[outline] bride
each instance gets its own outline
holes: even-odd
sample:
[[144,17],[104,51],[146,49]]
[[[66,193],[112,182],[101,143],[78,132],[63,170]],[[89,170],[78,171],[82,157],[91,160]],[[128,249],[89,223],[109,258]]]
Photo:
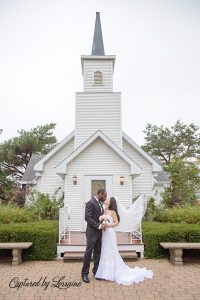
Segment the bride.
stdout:
[[[125,264],[123,260],[118,251],[116,233],[114,227],[120,225],[120,217],[118,211],[118,205],[122,212],[122,207],[118,201],[113,197],[106,199],[104,202],[105,205],[104,214],[99,217],[99,220],[103,222],[108,224],[106,229],[102,231],[102,240],[101,253],[99,265],[95,277],[97,279],[102,279],[106,280],[115,281],[119,284],[125,285],[129,285],[143,281],[146,278],[153,278],[153,271],[138,267],[132,268]],[[125,218],[123,213],[123,222]]]

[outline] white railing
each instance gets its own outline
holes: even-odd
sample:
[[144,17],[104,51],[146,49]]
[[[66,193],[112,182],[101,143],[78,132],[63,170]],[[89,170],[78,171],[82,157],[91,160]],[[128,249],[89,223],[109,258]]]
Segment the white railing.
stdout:
[[71,243],[70,223],[70,214],[71,210],[70,207],[64,207],[59,209],[59,244],[61,241],[65,241],[68,237],[68,242]]
[[138,242],[142,242],[142,228],[141,223],[140,221],[140,225],[138,229],[139,230],[135,230],[132,232],[130,232],[130,237],[132,245],[135,241],[137,244],[137,240]]

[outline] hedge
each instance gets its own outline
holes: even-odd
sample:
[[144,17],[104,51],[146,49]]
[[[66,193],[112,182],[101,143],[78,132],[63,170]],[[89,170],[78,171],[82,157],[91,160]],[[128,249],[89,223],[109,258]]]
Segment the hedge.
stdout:
[[[158,258],[169,257],[169,250],[165,250],[160,246],[160,242],[200,242],[200,225],[194,224],[184,224],[172,223],[150,222],[142,222],[143,241],[145,244],[145,249],[144,256],[147,258]],[[183,254],[190,255],[200,255],[200,250],[184,250]]]
[[[0,242],[33,242],[33,246],[26,250],[23,250],[22,255],[23,260],[53,260],[56,256],[56,248],[58,240],[58,221],[45,220],[47,221],[37,221],[26,223],[4,224],[0,226]],[[144,256],[147,258],[158,258],[169,257],[169,251],[164,249],[160,246],[160,242],[200,242],[200,225],[196,224],[184,224],[156,222],[145,222],[142,223],[143,241],[145,245],[145,249]],[[184,254],[195,256],[200,254],[200,250],[185,250]],[[1,250],[0,255],[4,255],[3,250]],[[10,252],[6,251],[7,255]]]
[[[56,248],[58,237],[58,221],[44,220],[46,221],[35,221],[27,223],[23,223],[7,224],[0,225],[0,242],[33,242],[33,246],[26,250],[22,250],[22,256],[23,260],[53,260],[56,256]],[[9,254],[10,252],[5,250],[1,250],[0,255],[5,255],[5,253]]]

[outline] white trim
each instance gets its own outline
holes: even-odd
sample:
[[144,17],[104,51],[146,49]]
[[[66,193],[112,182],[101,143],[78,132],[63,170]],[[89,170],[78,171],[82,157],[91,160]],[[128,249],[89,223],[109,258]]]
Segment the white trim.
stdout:
[[43,171],[44,163],[49,159],[57,152],[69,142],[74,136],[74,131],[72,132],[64,139],[58,144],[47,154],[37,163],[35,164],[34,169],[36,171],[41,172]]
[[20,181],[20,184],[28,184],[26,185],[31,184],[35,185],[37,183],[35,179],[35,177],[33,180],[29,181]]
[[[107,196],[110,197],[113,195],[113,175],[84,175],[84,196],[82,206],[83,204],[83,210],[84,214],[82,215],[85,215],[85,205],[91,198],[91,181],[94,180],[105,180],[106,182],[106,186]],[[87,224],[83,216],[83,231],[87,230],[86,229],[86,224]]]
[[85,62],[84,64],[85,60],[112,60],[113,62],[113,71],[114,69],[115,62],[116,56],[114,55],[107,55],[103,56],[91,55],[81,55],[81,60],[82,70],[82,74],[84,77]]
[[[57,257],[61,259],[61,253],[68,252],[85,252],[86,245],[64,245],[57,243]],[[141,257],[139,258],[143,258],[144,257],[143,252],[144,254],[144,244],[142,243],[140,244],[123,244],[117,245],[119,251],[133,251],[140,252]],[[63,260],[63,257],[62,258]]]
[[105,143],[109,146],[123,159],[130,165],[130,175],[133,174],[141,174],[141,168],[115,144],[105,135],[102,131],[98,130],[87,140],[82,144],[65,159],[60,163],[56,166],[56,173],[60,175],[65,174],[66,174],[67,166],[69,162],[70,162],[77,156],[87,147],[95,140],[100,137]]
[[151,163],[153,168],[153,172],[161,171],[163,170],[161,166],[149,155],[138,145],[124,132],[123,131],[122,135],[125,140],[134,148],[144,157]]
[[94,180],[105,180],[106,182],[106,186],[107,196],[110,197],[113,195],[113,175],[109,175],[105,174],[107,175],[84,175],[84,204],[91,199],[91,181]]

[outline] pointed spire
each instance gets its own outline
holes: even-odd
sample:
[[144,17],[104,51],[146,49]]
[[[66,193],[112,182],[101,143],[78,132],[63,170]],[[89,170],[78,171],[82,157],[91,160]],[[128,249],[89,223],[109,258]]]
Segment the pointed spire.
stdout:
[[102,34],[101,25],[100,16],[100,12],[96,12],[96,19],[94,33],[93,42],[92,51],[92,55],[96,55],[103,56],[105,55],[104,50],[103,38]]

